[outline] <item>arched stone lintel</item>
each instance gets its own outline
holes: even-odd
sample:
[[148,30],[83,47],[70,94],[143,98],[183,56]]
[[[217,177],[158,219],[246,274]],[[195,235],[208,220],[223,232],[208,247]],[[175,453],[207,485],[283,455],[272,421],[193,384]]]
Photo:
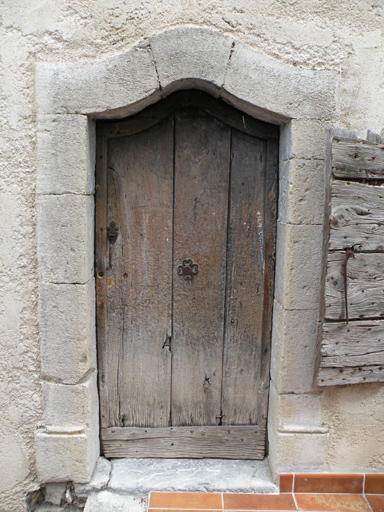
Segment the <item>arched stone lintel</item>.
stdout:
[[182,26],[169,29],[148,37],[121,54],[96,60],[76,62],[44,63],[37,64],[36,91],[39,114],[84,114],[99,118],[122,117],[133,114],[161,98],[180,88],[200,88],[214,95],[219,96],[250,114],[278,124],[293,118],[331,119],[336,111],[335,96],[338,76],[333,71],[317,71],[294,67],[265,55],[257,50],[214,29],[191,26]]

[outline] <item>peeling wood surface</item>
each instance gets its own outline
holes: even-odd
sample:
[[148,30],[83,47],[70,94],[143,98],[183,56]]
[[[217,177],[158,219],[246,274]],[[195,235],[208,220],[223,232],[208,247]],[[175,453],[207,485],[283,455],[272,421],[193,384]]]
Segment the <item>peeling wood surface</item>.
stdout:
[[332,172],[335,177],[345,179],[365,179],[363,180],[377,179],[384,180],[384,145],[379,145],[361,141],[341,140],[335,139],[332,145]]
[[337,180],[332,182],[331,197],[330,231],[329,250],[338,250],[346,248],[355,247],[360,251],[375,251],[384,250],[384,186],[377,186],[360,183]]
[[118,457],[133,457],[195,458],[203,458],[207,457],[233,459],[263,459],[265,448],[265,428],[250,426],[235,426],[227,427],[174,427],[153,429],[127,428],[111,428],[102,430],[102,445],[104,454],[107,458]]
[[[384,253],[355,253],[354,257],[350,258],[347,265],[347,289],[348,309],[349,319],[364,319],[384,317]],[[326,285],[325,290],[325,318],[335,320],[346,319],[345,308],[344,277],[344,268],[346,257],[345,252],[328,253]]]

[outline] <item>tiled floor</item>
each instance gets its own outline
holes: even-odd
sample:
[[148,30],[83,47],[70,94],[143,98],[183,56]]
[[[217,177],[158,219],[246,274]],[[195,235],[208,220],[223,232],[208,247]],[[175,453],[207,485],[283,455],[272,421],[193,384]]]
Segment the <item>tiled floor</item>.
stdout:
[[206,512],[210,511],[223,512],[256,511],[276,511],[337,512],[384,512],[384,475],[337,475],[323,474],[313,475],[303,474],[299,475],[288,474],[280,476],[280,494],[272,495],[213,493],[181,493],[151,492],[149,506],[149,512],[173,512],[177,511],[190,512]]
[[277,495],[226,494],[194,493],[164,493],[152,492],[150,497],[149,512],[172,512],[176,511],[191,512],[203,512],[214,511],[218,512],[247,511],[300,511],[323,512],[384,512],[384,495],[365,495],[354,493],[349,494],[309,493],[284,493]]

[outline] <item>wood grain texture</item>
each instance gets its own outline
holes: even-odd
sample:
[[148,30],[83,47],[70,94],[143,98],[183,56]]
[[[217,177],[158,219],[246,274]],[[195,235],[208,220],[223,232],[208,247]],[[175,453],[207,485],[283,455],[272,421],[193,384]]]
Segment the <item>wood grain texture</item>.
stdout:
[[[349,319],[364,319],[384,317],[384,276],[383,272],[384,264],[384,253],[355,253],[354,257],[350,258],[347,265],[347,294]],[[344,275],[344,268],[346,256],[344,252],[336,252],[328,254],[326,283],[325,294],[325,318],[335,320],[346,319],[345,310]]]
[[108,314],[107,322],[108,340],[105,357],[107,370],[108,389],[116,389],[117,396],[108,402],[109,416],[103,420],[102,426],[168,426],[170,419],[170,387],[171,355],[168,349],[162,347],[171,334],[172,258],[173,154],[173,120],[168,120],[144,132],[122,139],[110,141],[108,149],[108,224],[114,220],[120,229],[116,243],[111,247],[112,267],[106,269],[107,302]]
[[332,182],[331,197],[330,231],[329,250],[338,250],[353,247],[360,251],[380,251],[384,250],[384,187],[371,185],[360,183],[336,180]]
[[233,130],[232,135],[232,150],[230,205],[230,222],[228,242],[226,317],[224,353],[222,419],[223,425],[238,424],[258,424],[258,415],[259,382],[261,367],[261,353],[263,332],[264,282],[265,235],[264,193],[265,189],[265,168],[267,161],[267,150],[265,142]]
[[350,384],[380,381],[384,381],[384,321],[376,320],[375,321],[351,322],[347,325],[338,322],[332,323],[325,323],[323,327],[323,340],[321,348],[321,362],[318,375],[318,385]]
[[376,179],[384,180],[384,145],[374,144],[368,142],[339,139],[334,139],[332,146],[332,159],[333,175],[338,178],[347,179],[363,179],[365,180]]
[[[188,109],[176,114],[175,141],[175,188],[174,211],[174,292],[172,354],[172,425],[217,425],[221,410],[221,398],[226,257],[228,188],[230,161],[230,129],[198,109]],[[190,281],[177,274],[177,268],[187,257],[199,265],[199,273]]]
[[264,251],[264,275],[263,334],[260,355],[261,360],[260,367],[258,409],[258,425],[262,426],[266,426],[267,421],[269,397],[271,350],[272,326],[275,268],[276,254],[276,231],[278,200],[278,150],[279,146],[277,140],[270,139],[267,144],[267,162],[265,168],[265,189],[264,212],[265,231],[264,236],[265,240]]
[[265,447],[265,429],[256,426],[233,426],[229,427],[214,426],[210,427],[177,427],[150,429],[128,428],[111,428],[102,430],[102,444],[105,457],[133,457],[200,458],[206,457],[234,459],[263,459]]

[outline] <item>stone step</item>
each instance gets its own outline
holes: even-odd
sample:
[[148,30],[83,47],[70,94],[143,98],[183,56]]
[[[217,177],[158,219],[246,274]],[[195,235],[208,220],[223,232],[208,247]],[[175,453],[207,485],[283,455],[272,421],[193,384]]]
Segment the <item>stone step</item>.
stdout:
[[115,459],[110,462],[100,458],[92,480],[88,484],[75,485],[76,494],[84,498],[88,496],[84,512],[145,512],[147,505],[147,494],[152,491],[188,492],[227,492],[273,494],[278,492],[278,487],[272,480],[267,461],[199,459]]

